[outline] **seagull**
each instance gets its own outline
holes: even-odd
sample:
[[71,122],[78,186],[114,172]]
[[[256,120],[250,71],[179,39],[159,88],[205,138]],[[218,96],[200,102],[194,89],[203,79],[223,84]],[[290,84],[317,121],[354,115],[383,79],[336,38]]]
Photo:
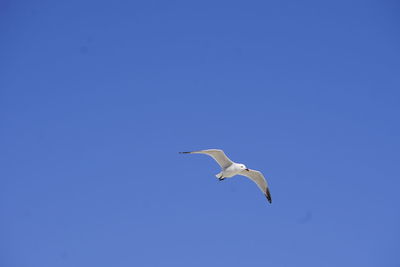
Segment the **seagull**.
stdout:
[[271,196],[266,179],[265,178],[262,173],[256,170],[249,169],[243,164],[236,163],[230,160],[225,154],[223,150],[217,149],[206,149],[208,150],[203,150],[187,152],[178,152],[184,154],[205,154],[212,157],[221,167],[221,172],[215,175],[221,181],[226,178],[230,178],[236,175],[241,175],[246,177],[250,179],[257,184],[260,189],[265,195],[269,203],[273,202],[272,201]]

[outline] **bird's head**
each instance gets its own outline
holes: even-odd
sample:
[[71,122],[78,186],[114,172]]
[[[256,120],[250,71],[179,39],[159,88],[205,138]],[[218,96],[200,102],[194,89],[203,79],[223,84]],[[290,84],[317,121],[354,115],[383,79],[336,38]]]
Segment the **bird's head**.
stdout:
[[239,168],[242,170],[251,171],[243,164],[239,164]]

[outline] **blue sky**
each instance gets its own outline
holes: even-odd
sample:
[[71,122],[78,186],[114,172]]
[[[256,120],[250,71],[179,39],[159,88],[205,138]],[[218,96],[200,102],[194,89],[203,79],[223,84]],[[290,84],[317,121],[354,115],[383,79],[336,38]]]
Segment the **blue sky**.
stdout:
[[[17,1],[1,1],[0,8],[0,215],[0,265],[8,267],[123,266],[399,266],[400,230],[399,188],[400,42],[399,4],[394,1],[138,1]],[[269,181],[273,202],[270,206],[253,182],[241,177],[220,182],[214,176],[220,169],[211,159],[201,155],[181,155],[176,152],[220,147],[234,160],[263,172]]]

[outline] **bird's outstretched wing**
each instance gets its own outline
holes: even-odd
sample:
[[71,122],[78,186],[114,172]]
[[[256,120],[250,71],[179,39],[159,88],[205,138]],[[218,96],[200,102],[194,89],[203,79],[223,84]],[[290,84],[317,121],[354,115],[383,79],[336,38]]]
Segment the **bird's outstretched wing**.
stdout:
[[271,195],[268,186],[268,184],[265,178],[261,172],[254,170],[250,169],[249,171],[245,170],[240,173],[240,174],[249,178],[254,182],[257,184],[257,185],[265,195],[267,199],[269,202],[270,203],[272,202]]
[[178,153],[189,154],[206,154],[212,157],[223,169],[228,167],[229,166],[233,163],[225,154],[223,150],[215,149],[208,149],[206,150],[195,151],[187,152],[180,152]]

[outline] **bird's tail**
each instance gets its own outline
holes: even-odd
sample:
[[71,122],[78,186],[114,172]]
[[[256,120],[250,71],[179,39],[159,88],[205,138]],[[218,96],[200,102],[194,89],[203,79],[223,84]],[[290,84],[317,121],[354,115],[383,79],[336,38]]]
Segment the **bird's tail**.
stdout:
[[221,178],[222,176],[223,171],[222,173],[222,171],[214,176],[218,177],[216,178]]

